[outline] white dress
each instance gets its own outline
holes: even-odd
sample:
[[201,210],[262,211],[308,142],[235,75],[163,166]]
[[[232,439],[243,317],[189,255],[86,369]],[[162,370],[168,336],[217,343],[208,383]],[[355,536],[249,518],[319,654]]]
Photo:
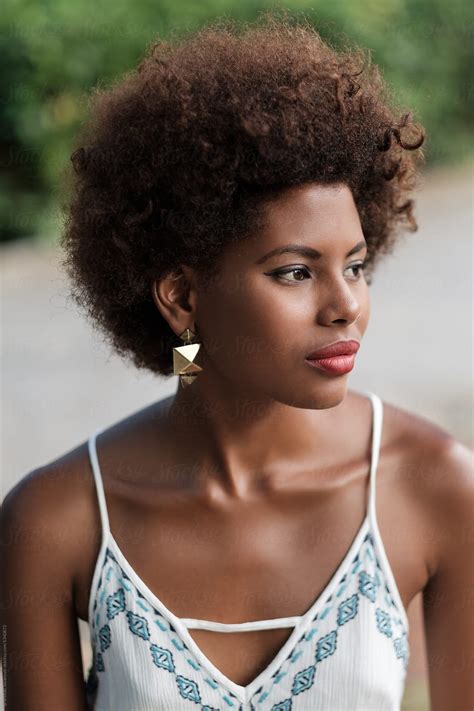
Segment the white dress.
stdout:
[[[319,711],[399,711],[404,690],[409,654],[408,635],[409,623],[378,528],[375,505],[376,480],[383,416],[383,403],[376,394],[368,392],[373,408],[372,445],[366,516],[343,560],[323,591],[303,615],[238,623],[225,623],[178,617],[150,590],[125,558],[110,530],[105,497],[95,443],[99,429],[89,439],[89,452],[101,515],[102,541],[92,580],[89,603],[89,621],[93,658],[86,683],[89,708],[95,711]],[[233,682],[206,657],[187,630],[199,628],[225,632],[278,628],[292,627],[293,631],[268,666],[245,686]]]

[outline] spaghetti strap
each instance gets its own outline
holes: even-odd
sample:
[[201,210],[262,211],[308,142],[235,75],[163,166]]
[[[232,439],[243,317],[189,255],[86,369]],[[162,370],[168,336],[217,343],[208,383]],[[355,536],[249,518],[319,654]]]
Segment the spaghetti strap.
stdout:
[[88,438],[88,450],[94,478],[100,512],[102,531],[102,540],[105,541],[110,531],[109,521],[104,490],[102,476],[98,459],[96,444],[96,438],[103,430],[97,430]]
[[373,537],[376,551],[380,559],[381,564],[388,581],[389,589],[398,609],[401,619],[407,630],[409,630],[409,622],[406,610],[389,560],[386,551],[379,527],[376,512],[376,476],[379,459],[381,443],[383,419],[383,400],[376,394],[371,392],[367,392],[371,399],[373,408],[372,454],[371,458],[370,481],[369,493],[368,516],[370,527]]
[[372,405],[372,432],[371,455],[369,482],[369,490],[368,513],[369,518],[372,524],[376,523],[376,511],[375,507],[376,493],[376,476],[379,459],[381,440],[383,417],[383,403],[380,397],[376,394],[372,392],[368,392]]

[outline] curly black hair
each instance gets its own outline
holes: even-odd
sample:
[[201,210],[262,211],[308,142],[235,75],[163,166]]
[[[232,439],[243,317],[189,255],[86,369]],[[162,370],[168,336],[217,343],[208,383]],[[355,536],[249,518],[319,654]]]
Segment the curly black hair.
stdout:
[[322,38],[308,20],[266,10],[251,24],[222,18],[182,37],[153,40],[139,65],[108,88],[97,87],[90,96],[89,117],[76,138],[69,166],[64,171],[68,193],[63,205],[66,215],[60,243],[65,253],[62,264],[72,283],[72,297],[101,329],[116,352],[131,359],[136,367],[164,375],[172,374],[172,347],[183,344],[153,303],[151,285],[186,263],[208,278],[219,270],[219,257],[231,241],[241,240],[263,224],[263,205],[288,187],[309,182],[347,184],[352,192],[368,247],[365,275],[368,284],[379,256],[391,252],[401,227],[417,231],[410,192],[417,186],[417,161],[423,160],[424,128],[413,122],[412,112],[396,110],[380,69],[371,62],[370,51],[348,43],[338,51]]

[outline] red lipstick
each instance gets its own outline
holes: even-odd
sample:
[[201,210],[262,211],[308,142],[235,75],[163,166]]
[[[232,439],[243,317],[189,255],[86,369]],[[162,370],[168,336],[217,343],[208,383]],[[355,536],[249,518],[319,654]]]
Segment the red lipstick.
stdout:
[[341,340],[328,345],[312,353],[306,357],[306,361],[312,366],[330,373],[339,375],[347,373],[353,369],[355,360],[355,355],[361,344],[357,341],[352,339],[350,340]]

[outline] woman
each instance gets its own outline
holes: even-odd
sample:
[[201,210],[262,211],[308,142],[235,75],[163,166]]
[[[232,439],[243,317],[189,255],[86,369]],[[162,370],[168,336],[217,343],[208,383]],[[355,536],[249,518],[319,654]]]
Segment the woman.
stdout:
[[[380,73],[359,48],[336,52],[307,24],[267,14],[243,30],[227,20],[175,41],[156,41],[136,71],[92,97],[91,118],[75,145],[68,214],[62,244],[75,298],[108,336],[116,351],[155,374],[179,376],[177,393],[93,433],[87,442],[26,476],[7,496],[3,512],[6,622],[8,633],[7,693],[11,709],[148,711],[179,709],[365,710],[400,709],[409,655],[407,610],[412,599],[423,589],[432,709],[468,709],[474,704],[471,674],[473,630],[466,617],[473,573],[469,561],[473,487],[468,450],[436,425],[384,402],[375,394],[348,390],[348,379],[369,320],[369,284],[378,259],[392,250],[401,227],[416,229],[412,200],[424,131],[392,106]],[[94,658],[84,687],[76,618],[89,621]]]

